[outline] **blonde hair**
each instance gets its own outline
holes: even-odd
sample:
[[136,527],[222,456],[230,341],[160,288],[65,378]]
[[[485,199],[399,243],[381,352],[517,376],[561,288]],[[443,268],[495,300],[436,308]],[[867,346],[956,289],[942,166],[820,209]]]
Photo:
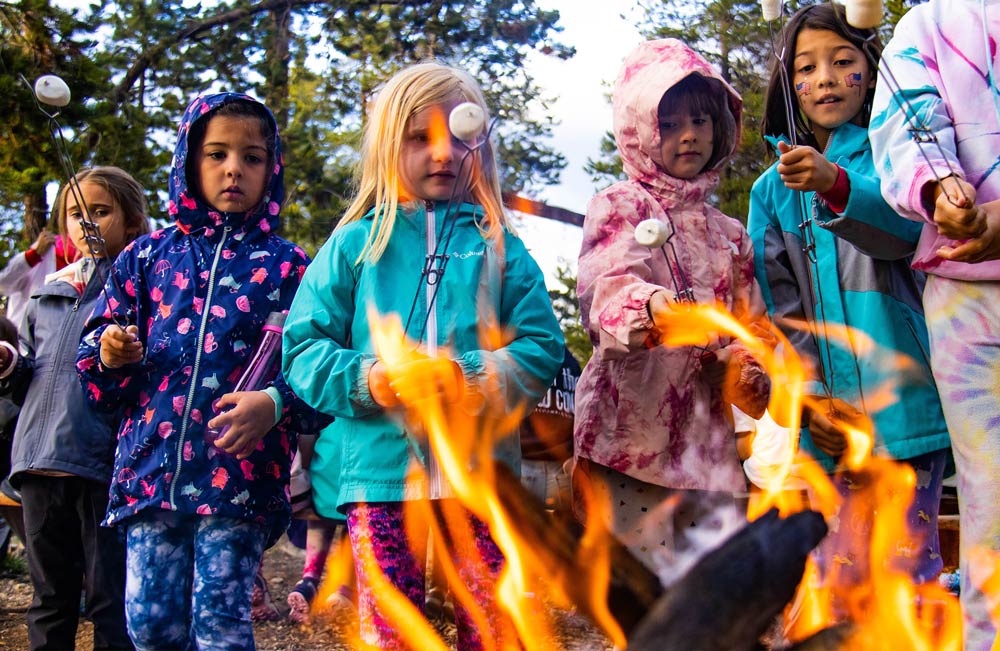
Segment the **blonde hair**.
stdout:
[[[407,67],[394,74],[378,93],[369,112],[368,121],[364,128],[357,194],[336,228],[361,220],[374,207],[375,213],[372,228],[356,263],[366,259],[375,263],[384,252],[393,229],[399,204],[400,173],[400,154],[409,120],[419,111],[457,98],[477,104],[484,111],[487,125],[490,119],[483,93],[473,78],[467,72],[436,62],[426,62]],[[483,235],[497,240],[510,225],[503,209],[499,178],[491,144],[488,140],[480,147],[478,155],[471,156],[473,167],[469,191],[474,202],[482,206],[485,212],[485,219],[478,225]]]
[[72,185],[78,187],[84,183],[93,183],[102,187],[123,212],[127,244],[139,236],[150,232],[150,225],[147,215],[147,206],[143,187],[129,174],[120,168],[112,166],[101,166],[91,168],[83,168],[68,182],[63,184],[54,203],[53,212],[60,234],[67,237],[65,204]]

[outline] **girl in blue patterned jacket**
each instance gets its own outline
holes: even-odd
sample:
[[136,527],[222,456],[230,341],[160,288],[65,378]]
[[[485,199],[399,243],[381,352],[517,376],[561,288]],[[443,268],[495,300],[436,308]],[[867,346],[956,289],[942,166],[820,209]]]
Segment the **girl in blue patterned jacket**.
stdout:
[[[230,392],[248,361],[268,313],[287,310],[309,260],[302,250],[275,234],[283,191],[283,166],[275,121],[269,110],[250,96],[227,93],[196,97],[182,118],[169,181],[169,212],[176,224],[134,241],[117,260],[105,292],[85,330],[76,366],[90,401],[109,407],[123,404],[106,524],[126,526],[127,544],[126,598],[129,633],[138,648],[253,649],[250,609],[253,581],[263,550],[280,536],[289,521],[288,482],[295,434],[311,424],[294,421],[311,413],[297,408],[295,397],[280,377],[263,391]],[[229,425],[229,431],[215,441],[206,430]]]

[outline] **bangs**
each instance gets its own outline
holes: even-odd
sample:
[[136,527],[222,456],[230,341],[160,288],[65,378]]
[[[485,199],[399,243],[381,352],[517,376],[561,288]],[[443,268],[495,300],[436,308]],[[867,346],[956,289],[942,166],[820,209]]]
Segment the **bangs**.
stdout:
[[708,114],[715,120],[719,120],[722,113],[725,97],[723,89],[709,79],[697,74],[690,74],[666,92],[661,100],[658,111],[660,115],[667,114],[682,114],[686,112],[691,116]]

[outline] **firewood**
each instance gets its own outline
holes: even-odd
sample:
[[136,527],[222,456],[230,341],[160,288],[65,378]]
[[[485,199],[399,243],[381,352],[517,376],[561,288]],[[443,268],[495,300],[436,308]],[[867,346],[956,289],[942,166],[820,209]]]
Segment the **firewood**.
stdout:
[[[590,583],[580,579],[593,573],[591,568],[586,566],[587,559],[580,556],[580,542],[583,536],[583,527],[568,513],[548,513],[542,502],[523,486],[520,481],[507,466],[497,463],[496,470],[499,497],[504,507],[518,527],[518,532],[534,552],[538,553],[546,567],[561,568],[559,586],[576,606],[578,611],[593,622],[599,623],[591,606]],[[607,540],[610,545],[610,566],[611,574],[607,600],[609,611],[618,623],[626,637],[665,592],[659,578],[608,532]]]
[[806,511],[781,519],[776,511],[772,511],[737,532],[718,548],[708,554],[662,596],[629,636],[628,651],[751,651],[759,648],[758,640],[776,616],[791,599],[801,579],[808,554],[826,534],[827,528],[822,516],[816,512]]

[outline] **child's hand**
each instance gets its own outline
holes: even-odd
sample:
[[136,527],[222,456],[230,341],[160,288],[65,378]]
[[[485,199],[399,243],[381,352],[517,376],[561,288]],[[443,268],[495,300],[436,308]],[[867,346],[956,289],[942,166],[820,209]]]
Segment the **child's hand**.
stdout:
[[650,297],[647,305],[647,309],[655,327],[662,332],[668,328],[665,320],[674,309],[674,303],[670,298],[666,291],[659,290],[653,293]]
[[369,369],[368,380],[368,387],[374,401],[383,408],[390,409],[397,407],[400,403],[399,399],[394,389],[390,385],[390,381],[386,369],[385,363],[379,360]]
[[973,263],[1000,259],[1000,199],[979,206],[985,228],[981,234],[956,246],[941,246],[936,253],[945,259],[962,262]]
[[55,236],[50,231],[43,229],[40,233],[31,247],[40,256],[44,256],[46,252],[50,249],[55,242]]
[[842,399],[813,396],[809,403],[807,414],[809,431],[814,444],[822,451],[835,459],[840,457],[847,449],[847,439],[839,422],[858,426],[865,418],[864,414]]
[[965,240],[980,237],[986,229],[986,219],[981,207],[975,205],[976,193],[975,188],[964,180],[950,175],[934,186],[934,207],[933,218],[939,232],[942,236],[955,240]]
[[258,443],[272,428],[275,422],[275,402],[265,391],[250,391],[224,394],[216,403],[216,408],[222,410],[231,407],[208,421],[207,427],[221,429],[228,425],[229,429],[215,443],[216,447],[241,459],[247,458],[256,448]]
[[130,324],[124,331],[118,326],[112,324],[105,329],[100,338],[100,360],[106,368],[117,368],[141,361],[144,354],[143,344],[138,340],[138,327]]
[[783,183],[791,190],[825,192],[831,189],[836,182],[839,173],[836,165],[825,158],[822,154],[812,147],[801,145],[794,147],[782,141],[777,144],[780,154],[777,170]]
[[453,360],[443,357],[423,357],[398,366],[391,371],[390,387],[398,399],[407,404],[431,400],[439,401],[445,404],[452,404],[461,400],[464,394],[465,382],[461,368]]

